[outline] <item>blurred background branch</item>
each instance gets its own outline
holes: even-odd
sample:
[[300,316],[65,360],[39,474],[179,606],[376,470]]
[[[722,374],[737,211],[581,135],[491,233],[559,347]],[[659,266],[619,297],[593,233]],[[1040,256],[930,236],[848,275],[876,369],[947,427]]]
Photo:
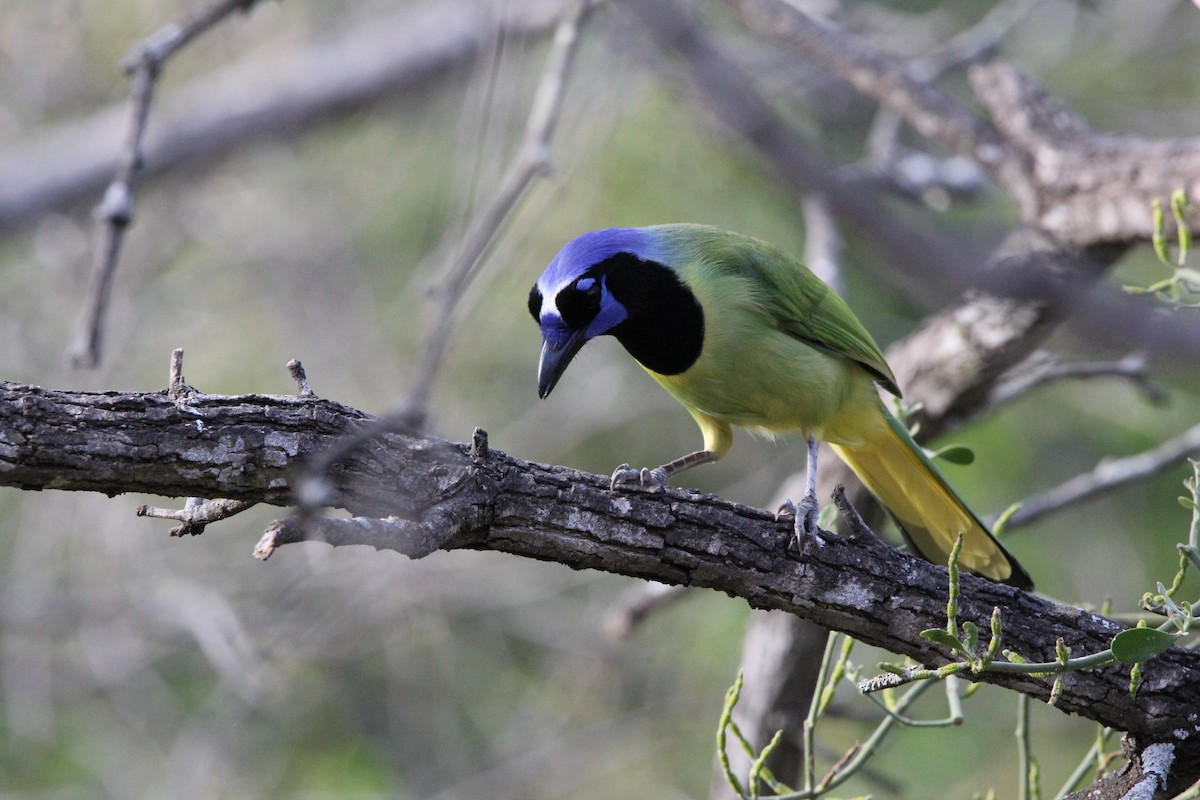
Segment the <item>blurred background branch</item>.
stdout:
[[91,276],[87,299],[75,340],[68,354],[73,365],[86,368],[95,367],[101,356],[103,331],[114,275],[119,263],[125,232],[134,218],[136,190],[145,160],[144,139],[153,100],[155,85],[167,63],[176,52],[235,12],[248,12],[257,0],[216,0],[191,14],[184,22],[169,25],[135,45],[122,66],[131,79],[128,115],[116,175],[105,191],[103,199],[93,210],[96,227]]
[[578,0],[577,8],[565,16],[556,29],[551,54],[532,101],[523,141],[494,198],[463,233],[454,232],[454,239],[462,238],[462,243],[445,242],[443,250],[456,253],[435,293],[438,307],[435,320],[418,363],[407,403],[399,413],[406,424],[417,429],[424,427],[433,384],[454,336],[454,310],[488,249],[537,179],[548,175],[553,168],[553,138],[561,111],[565,87],[578,47],[581,27],[595,6],[593,0]]
[[[531,0],[502,11],[470,4],[427,2],[407,6],[382,17],[371,16],[333,36],[306,42],[285,53],[253,54],[171,88],[159,98],[143,147],[142,172],[147,177],[214,159],[227,151],[332,122],[375,103],[420,91],[428,82],[475,58],[484,44],[504,31],[509,36],[541,35],[550,32],[566,0]],[[88,202],[103,189],[117,167],[124,109],[113,105],[77,119],[49,125],[0,147],[0,232],[27,223],[50,211]]]

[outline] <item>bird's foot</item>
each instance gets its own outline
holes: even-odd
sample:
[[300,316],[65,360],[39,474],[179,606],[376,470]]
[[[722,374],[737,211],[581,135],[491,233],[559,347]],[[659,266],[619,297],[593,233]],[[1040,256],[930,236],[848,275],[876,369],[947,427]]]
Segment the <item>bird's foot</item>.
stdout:
[[648,468],[634,469],[628,464],[622,464],[616,468],[612,474],[610,484],[610,491],[615,492],[622,488],[627,489],[639,489],[651,492],[663,492],[668,484],[668,478],[665,471],[661,467],[652,469]]
[[814,494],[806,494],[798,506],[787,500],[777,513],[777,519],[789,516],[794,517],[792,540],[789,544],[789,549],[798,552],[802,550],[802,546],[805,540],[810,538],[819,546],[825,544],[818,527],[819,505]]

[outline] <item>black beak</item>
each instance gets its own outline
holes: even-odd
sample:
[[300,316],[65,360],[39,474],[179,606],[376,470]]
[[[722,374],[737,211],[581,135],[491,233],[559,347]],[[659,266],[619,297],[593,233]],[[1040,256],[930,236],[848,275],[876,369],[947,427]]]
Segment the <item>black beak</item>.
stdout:
[[586,329],[578,329],[562,345],[556,348],[549,342],[544,340],[541,352],[538,371],[538,392],[541,399],[547,398],[573,358],[587,341]]

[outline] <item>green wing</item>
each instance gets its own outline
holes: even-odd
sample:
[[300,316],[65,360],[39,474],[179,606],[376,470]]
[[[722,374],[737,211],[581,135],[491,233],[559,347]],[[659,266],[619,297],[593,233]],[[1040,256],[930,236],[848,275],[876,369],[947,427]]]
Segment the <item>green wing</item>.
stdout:
[[856,361],[872,373],[883,387],[898,397],[900,392],[895,378],[873,338],[843,300],[814,274],[791,255],[767,243],[720,229],[703,226],[679,226],[682,234],[696,243],[695,254],[713,268],[734,273],[750,282],[761,305],[766,308],[780,329],[812,346]]

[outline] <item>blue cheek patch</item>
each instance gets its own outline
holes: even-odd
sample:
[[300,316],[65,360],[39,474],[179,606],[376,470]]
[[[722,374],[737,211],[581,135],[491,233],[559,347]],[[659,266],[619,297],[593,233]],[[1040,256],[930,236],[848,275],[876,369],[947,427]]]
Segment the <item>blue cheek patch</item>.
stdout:
[[626,308],[609,293],[605,286],[602,296],[599,311],[587,329],[587,335],[589,339],[606,333],[629,317]]

